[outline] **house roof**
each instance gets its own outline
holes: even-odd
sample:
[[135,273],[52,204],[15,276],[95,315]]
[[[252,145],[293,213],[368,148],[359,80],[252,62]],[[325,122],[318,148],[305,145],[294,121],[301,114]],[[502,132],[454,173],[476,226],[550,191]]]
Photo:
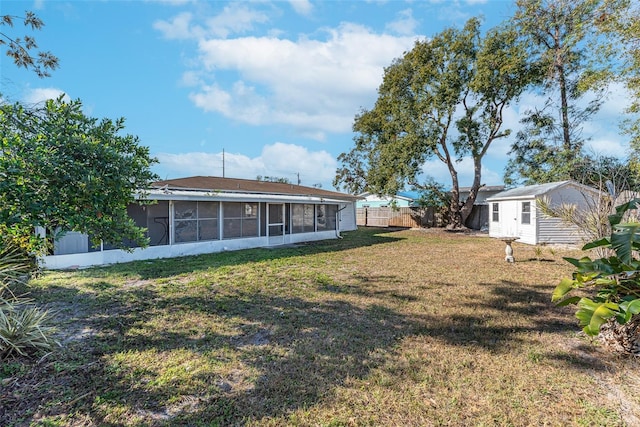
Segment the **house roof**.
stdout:
[[566,181],[561,181],[515,188],[503,191],[487,199],[488,200],[517,199],[533,198],[547,194],[550,192],[569,185],[574,186],[587,191],[598,192],[598,190],[570,180],[564,180]]
[[358,195],[358,199],[365,199],[369,196],[383,197],[390,200],[393,199],[399,199],[409,201],[416,201],[421,197],[419,192],[415,191],[400,191],[393,195],[380,196],[375,193],[369,192],[365,192]]
[[[503,191],[505,187],[503,186],[505,185],[494,185],[492,186],[484,185],[479,188],[478,192],[496,192]],[[462,192],[470,192],[471,188],[472,187],[459,187],[459,191]]]
[[158,181],[151,184],[151,188],[154,189],[207,192],[253,194],[257,195],[261,194],[276,195],[321,197],[354,201],[360,198],[357,196],[313,187],[309,187],[285,183],[208,176],[195,176],[189,177]]
[[420,199],[421,198],[421,194],[419,192],[415,191],[402,191],[397,193],[397,196],[402,197],[408,200],[412,201],[416,201]]

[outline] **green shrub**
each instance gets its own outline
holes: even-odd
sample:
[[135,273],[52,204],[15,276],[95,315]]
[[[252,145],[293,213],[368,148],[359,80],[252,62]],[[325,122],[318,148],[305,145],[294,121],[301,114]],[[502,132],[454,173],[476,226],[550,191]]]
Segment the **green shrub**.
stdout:
[[[640,223],[627,220],[630,212],[640,207],[640,199],[635,199],[616,208],[616,212],[608,217],[611,228],[611,235],[586,244],[582,250],[603,249],[604,256],[593,260],[586,256],[580,259],[564,258],[576,267],[571,279],[564,278],[555,289],[552,298],[559,306],[574,304],[578,306],[576,314],[585,333],[593,335],[600,333],[602,326],[615,320],[620,325],[626,324],[640,312],[640,261],[637,254],[640,249]],[[575,289],[591,290],[593,294],[592,298],[567,295]],[[635,328],[631,332],[635,334]]]

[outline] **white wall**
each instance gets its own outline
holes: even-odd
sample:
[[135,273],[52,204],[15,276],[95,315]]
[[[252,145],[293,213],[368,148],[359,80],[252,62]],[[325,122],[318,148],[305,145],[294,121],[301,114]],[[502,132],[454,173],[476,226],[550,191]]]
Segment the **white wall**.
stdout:
[[[518,242],[532,244],[536,244],[537,235],[536,220],[536,208],[534,198],[529,199],[511,200],[504,200],[494,201],[489,204],[489,236],[498,238],[501,237],[518,237]],[[530,202],[530,219],[529,224],[522,223],[522,210],[523,202]],[[499,221],[495,223],[492,219],[492,203],[499,203]]]
[[[261,237],[195,242],[149,247],[143,249],[137,248],[130,252],[119,250],[109,250],[85,253],[45,256],[40,260],[43,267],[49,269],[70,269],[143,260],[186,256],[262,247],[269,247],[268,237]],[[338,238],[335,230],[321,232],[292,234],[284,235],[283,244],[299,243],[309,241],[325,240]]]
[[560,219],[546,216],[541,214],[541,219],[538,223],[538,236],[537,243],[556,244],[565,244],[570,245],[582,243],[583,235],[578,227],[573,225],[563,223]]
[[339,223],[338,227],[339,231],[353,231],[357,229],[356,216],[356,203],[352,202],[347,203],[339,205],[339,209],[343,209],[339,213]]

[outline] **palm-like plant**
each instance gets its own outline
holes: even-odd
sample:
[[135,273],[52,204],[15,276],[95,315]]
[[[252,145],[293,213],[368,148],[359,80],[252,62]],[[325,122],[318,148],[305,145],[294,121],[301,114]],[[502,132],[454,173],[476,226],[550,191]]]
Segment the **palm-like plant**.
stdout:
[[[640,199],[635,199],[617,207],[616,212],[608,217],[611,228],[610,236],[601,238],[586,244],[582,250],[605,249],[608,255],[593,260],[586,256],[580,259],[564,258],[576,267],[572,277],[563,279],[553,292],[552,301],[561,306],[575,303],[578,307],[576,313],[584,332],[590,335],[601,335],[606,343],[626,353],[640,354],[640,309],[640,260],[637,255],[640,248],[640,222],[627,220],[630,212],[640,208]],[[573,289],[592,289],[596,294],[592,297],[567,296]]]
[[29,299],[14,294],[10,287],[25,280],[31,271],[31,265],[29,261],[20,250],[12,248],[6,248],[0,252],[0,358],[5,358],[11,355],[17,354],[25,356],[33,352],[41,350],[49,350],[54,342],[51,337],[54,329],[45,325],[49,315],[47,311],[43,311],[33,305]]

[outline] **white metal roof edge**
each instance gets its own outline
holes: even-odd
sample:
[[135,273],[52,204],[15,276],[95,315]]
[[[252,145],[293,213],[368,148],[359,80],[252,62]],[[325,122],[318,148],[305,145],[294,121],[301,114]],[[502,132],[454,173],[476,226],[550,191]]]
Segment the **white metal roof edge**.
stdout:
[[523,194],[509,195],[508,193],[514,190],[522,190],[527,188],[527,186],[523,187],[516,187],[516,188],[504,191],[487,198],[486,201],[488,202],[504,200],[513,200],[536,199],[562,187],[571,186],[575,187],[580,190],[588,191],[594,194],[598,194],[602,192],[595,188],[570,180],[569,180],[552,183],[542,184],[530,186],[532,191]]
[[527,195],[513,196],[497,197],[493,196],[485,199],[487,202],[505,200],[512,200],[531,199],[535,199],[545,194],[529,194]]
[[[383,196],[379,196],[373,193],[366,193],[368,195],[372,195],[378,198],[378,200],[383,201],[392,201],[393,199],[397,199],[407,201],[415,201],[415,199],[408,197],[399,195],[395,195],[391,196],[392,195]],[[360,197],[362,195],[358,195],[361,200],[366,200],[366,197]]]
[[158,191],[149,191],[135,193],[135,200],[171,200],[214,201],[259,202],[291,202],[324,203],[354,203],[350,200],[333,198],[329,197],[293,195],[276,195],[249,193],[208,192],[206,191],[182,191],[178,190]]
[[[292,195],[299,196],[324,197],[333,197],[328,194],[325,196],[300,193],[279,192],[269,191],[257,191],[241,189],[221,189],[217,190],[215,189],[199,188],[177,187],[171,187],[167,185],[165,186],[152,186],[149,191],[164,192],[177,192],[186,191],[191,192],[212,193],[235,194],[233,193],[251,195],[256,194],[260,195],[277,196],[288,196]],[[353,200],[360,198],[360,196],[348,194],[344,194],[344,200]],[[326,190],[330,193],[341,194],[338,192],[330,191]],[[334,197],[337,199],[343,200],[341,197]],[[292,183],[291,188],[295,187]],[[305,187],[297,186],[299,188],[303,188]]]

